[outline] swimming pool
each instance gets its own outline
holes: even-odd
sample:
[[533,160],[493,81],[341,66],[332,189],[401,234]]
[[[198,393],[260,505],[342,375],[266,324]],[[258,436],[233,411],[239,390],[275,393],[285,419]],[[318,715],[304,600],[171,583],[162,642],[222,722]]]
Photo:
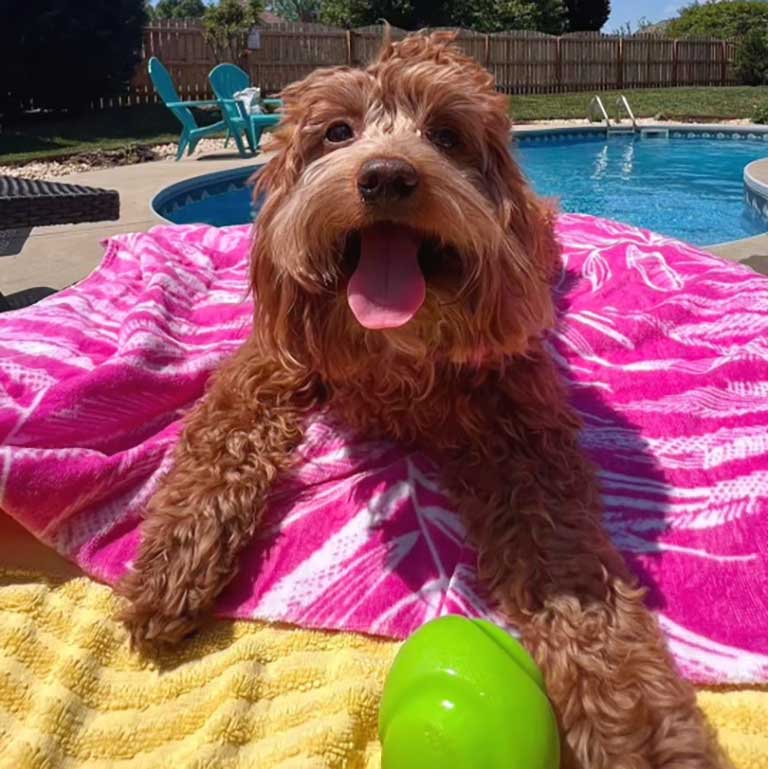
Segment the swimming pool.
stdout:
[[[699,245],[714,244],[764,233],[768,228],[744,203],[743,168],[751,161],[768,156],[768,141],[727,132],[718,135],[693,133],[683,138],[645,138],[638,136],[607,137],[603,134],[523,135],[512,150],[538,194],[559,198],[563,211],[589,213],[637,225]],[[254,214],[246,182],[253,168],[200,177],[167,188],[156,197],[152,205],[162,217],[177,223],[202,222],[222,226],[250,221]]]

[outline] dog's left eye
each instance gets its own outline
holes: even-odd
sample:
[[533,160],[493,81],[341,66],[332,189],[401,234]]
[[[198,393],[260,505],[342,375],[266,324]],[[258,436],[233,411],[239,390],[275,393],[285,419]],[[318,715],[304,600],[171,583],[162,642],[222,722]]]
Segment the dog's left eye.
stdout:
[[455,148],[459,143],[459,138],[457,134],[450,129],[440,129],[429,133],[430,140],[439,148],[443,150],[450,150]]
[[326,138],[329,142],[336,143],[347,141],[353,137],[353,130],[347,123],[337,123],[328,128],[326,132]]

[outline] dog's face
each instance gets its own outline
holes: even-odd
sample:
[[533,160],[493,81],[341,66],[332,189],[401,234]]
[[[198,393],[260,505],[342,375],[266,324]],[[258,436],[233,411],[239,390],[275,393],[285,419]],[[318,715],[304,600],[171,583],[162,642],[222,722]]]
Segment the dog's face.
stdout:
[[414,36],[386,47],[377,62],[366,70],[342,68],[319,70],[284,91],[284,118],[271,146],[277,153],[260,176],[256,193],[266,193],[254,248],[253,277],[257,301],[257,328],[279,354],[298,358],[309,356],[313,365],[333,374],[348,375],[359,365],[371,366],[371,354],[395,360],[418,358],[464,364],[521,353],[553,318],[549,281],[558,257],[549,215],[527,187],[508,150],[509,132],[506,98],[495,92],[491,75],[452,46],[448,35],[437,33],[430,37]]

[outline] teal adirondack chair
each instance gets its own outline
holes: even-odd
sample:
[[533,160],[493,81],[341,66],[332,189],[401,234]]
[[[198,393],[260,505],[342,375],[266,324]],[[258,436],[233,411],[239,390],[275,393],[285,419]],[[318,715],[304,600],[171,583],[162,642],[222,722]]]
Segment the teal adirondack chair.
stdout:
[[[185,150],[191,155],[197,144],[201,139],[217,133],[221,133],[227,130],[228,126],[224,120],[205,126],[198,126],[190,107],[213,105],[219,106],[218,100],[186,101],[181,101],[168,71],[158,58],[151,57],[148,64],[148,70],[156,92],[182,125],[182,132],[179,140],[176,161],[181,158]],[[241,148],[241,142],[237,143]]]
[[[277,124],[281,116],[274,114],[265,114],[249,115],[242,104],[234,98],[234,94],[250,86],[250,79],[246,72],[233,64],[223,63],[213,68],[209,74],[209,79],[214,94],[218,97],[224,119],[228,126],[231,134],[237,142],[241,134],[245,135],[252,153],[257,151],[264,128]],[[282,106],[282,101],[278,99],[264,99],[263,103],[270,106],[278,107]]]

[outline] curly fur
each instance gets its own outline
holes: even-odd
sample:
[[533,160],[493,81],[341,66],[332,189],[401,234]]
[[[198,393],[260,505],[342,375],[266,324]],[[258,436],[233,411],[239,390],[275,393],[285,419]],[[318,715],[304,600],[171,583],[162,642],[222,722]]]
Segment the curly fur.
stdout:
[[[491,75],[452,46],[450,36],[438,33],[388,45],[367,70],[321,69],[284,91],[285,116],[273,140],[276,154],[258,179],[258,192],[267,193],[251,258],[256,305],[253,333],[238,355],[218,372],[203,403],[190,415],[172,468],[147,510],[140,553],[120,589],[130,602],[123,615],[134,643],[177,642],[197,626],[234,573],[240,549],[258,532],[263,506],[275,477],[289,469],[308,412],[324,407],[358,429],[422,448],[437,459],[478,551],[480,573],[543,669],[566,740],[564,766],[582,769],[714,769],[723,765],[695,703],[692,688],[677,676],[654,618],[643,606],[643,595],[601,527],[599,493],[594,472],[577,445],[579,425],[541,340],[555,320],[550,281],[559,259],[549,210],[531,193],[507,149],[509,132],[505,98],[495,92]],[[438,263],[426,268],[427,300],[412,320],[398,329],[368,331],[354,319],[346,300],[349,235],[382,218],[414,227],[437,244]],[[420,182],[415,196],[382,212],[364,205],[355,186],[358,170],[371,157],[404,158],[418,171]],[[331,145],[324,137],[329,124],[342,119],[355,131],[349,142]],[[436,146],[431,137],[447,127],[460,139],[449,151]]]

